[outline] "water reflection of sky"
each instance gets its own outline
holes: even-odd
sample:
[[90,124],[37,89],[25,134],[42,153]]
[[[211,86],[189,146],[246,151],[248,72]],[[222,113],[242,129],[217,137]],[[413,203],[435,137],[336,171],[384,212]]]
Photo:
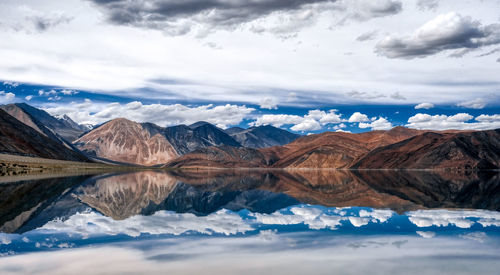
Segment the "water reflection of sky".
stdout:
[[329,274],[336,272],[343,274],[395,274],[496,274],[500,265],[500,214],[494,211],[426,210],[399,215],[390,210],[379,210],[368,208],[333,208],[305,205],[299,205],[280,210],[270,214],[262,214],[245,211],[235,212],[224,210],[200,217],[187,213],[181,214],[169,211],[161,211],[150,216],[136,216],[123,220],[114,220],[92,211],[75,214],[64,221],[58,220],[52,221],[40,228],[23,234],[4,234],[0,235],[2,255],[10,255],[0,260],[0,274],[73,274],[79,269],[91,274],[122,274],[127,273],[172,274],[236,274],[302,274],[306,273]]
[[[91,274],[168,274],[217,274],[333,274],[389,274],[496,274],[500,268],[500,212],[480,209],[433,209],[419,208],[402,212],[387,208],[357,207],[331,207],[299,203],[290,195],[297,194],[302,198],[317,190],[309,188],[299,194],[296,182],[291,190],[280,181],[278,190],[274,185],[257,185],[244,191],[225,182],[198,187],[155,175],[147,180],[135,173],[133,180],[119,182],[127,178],[104,177],[104,181],[87,181],[82,185],[74,185],[58,192],[60,183],[51,183],[57,197],[42,207],[29,207],[4,224],[2,228],[14,228],[11,234],[0,233],[0,274],[80,274],[82,270]],[[345,197],[337,186],[322,187],[321,193],[336,192],[329,202]],[[288,191],[281,193],[273,193],[264,189]],[[20,187],[16,185],[18,192],[24,194]],[[225,209],[228,204],[233,210]],[[284,203],[285,208],[277,207]]]

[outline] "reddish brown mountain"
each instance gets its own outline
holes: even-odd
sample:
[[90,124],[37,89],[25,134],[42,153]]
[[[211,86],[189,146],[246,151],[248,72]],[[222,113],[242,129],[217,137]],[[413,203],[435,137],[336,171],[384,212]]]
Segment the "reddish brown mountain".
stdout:
[[277,160],[272,167],[285,168],[348,168],[360,158],[372,150],[377,147],[394,143],[414,136],[422,132],[420,131],[401,127],[397,127],[387,131],[375,131],[358,134],[345,133],[339,132],[330,132],[302,137],[291,143],[282,147],[276,147],[262,150],[272,158]]
[[494,169],[500,167],[500,129],[495,130],[472,132],[444,133],[438,133],[430,132],[390,145],[378,148],[372,151],[355,164],[352,168],[369,169],[377,169],[381,168],[390,169],[400,168],[409,169],[459,168],[464,169]]
[[215,148],[186,155],[169,163],[171,167],[247,167],[292,168],[377,169],[442,169],[446,168],[469,169],[495,169],[500,167],[500,130],[482,131],[458,131],[430,132],[414,130],[401,127],[397,127],[388,131],[375,131],[358,134],[328,132],[321,134],[302,137],[291,143],[284,146],[261,149],[254,151],[233,149],[232,153],[227,153],[228,149],[221,149]]
[[423,132],[402,127],[397,127],[388,131],[375,131],[359,134],[331,132],[301,137],[293,142],[283,146],[256,150],[244,149],[237,150],[233,148],[229,154],[229,149],[212,148],[187,154],[169,163],[168,167],[262,167],[285,168],[348,168],[373,149],[380,146],[397,142],[414,136]]
[[165,163],[173,159],[178,156],[175,150],[169,141],[153,127],[146,127],[138,123],[130,121],[126,119],[121,118],[112,120],[81,137],[74,142],[75,146],[86,154],[97,157],[118,162],[150,166]]

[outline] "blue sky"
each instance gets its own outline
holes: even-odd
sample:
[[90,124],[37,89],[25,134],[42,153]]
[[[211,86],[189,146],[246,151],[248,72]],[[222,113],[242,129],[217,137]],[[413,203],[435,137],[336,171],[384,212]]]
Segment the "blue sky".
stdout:
[[[500,0],[480,1],[426,0],[323,0],[289,1],[270,0],[258,1],[202,0],[193,1],[159,0],[130,1],[124,0],[2,0],[0,5],[0,79],[4,83],[0,90],[0,104],[26,101],[55,115],[66,114],[79,123],[98,124],[117,117],[123,117],[140,122],[150,121],[163,126],[206,120],[222,127],[269,124],[305,134],[331,130],[341,130],[355,132],[390,128],[399,125],[422,129],[473,129],[478,130],[500,128],[500,20],[499,16]],[[21,83],[16,88],[7,83]],[[423,104],[425,108],[415,109],[416,105]]]

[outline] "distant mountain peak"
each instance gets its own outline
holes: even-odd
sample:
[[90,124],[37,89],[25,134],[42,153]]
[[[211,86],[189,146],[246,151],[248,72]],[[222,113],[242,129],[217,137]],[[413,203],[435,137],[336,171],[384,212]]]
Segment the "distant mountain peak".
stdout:
[[215,127],[216,127],[216,126],[208,122],[204,121],[199,121],[195,123],[194,123],[188,126],[192,129],[193,129],[203,126],[209,125]]

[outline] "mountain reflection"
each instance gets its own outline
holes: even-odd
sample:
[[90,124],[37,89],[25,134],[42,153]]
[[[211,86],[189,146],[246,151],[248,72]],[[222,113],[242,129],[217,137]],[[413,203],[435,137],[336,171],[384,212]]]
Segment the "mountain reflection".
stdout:
[[500,182],[498,173],[480,173],[468,174],[422,171],[390,171],[274,170],[210,170],[188,171],[184,170],[166,171],[151,170],[129,173],[22,181],[0,185],[0,232],[26,232],[40,227],[56,219],[64,220],[75,214],[90,208],[114,220],[122,220],[138,215],[148,216],[162,210],[206,216],[223,209],[238,211],[245,209],[255,213],[270,214],[287,207],[299,204],[308,204],[332,207],[344,207],[355,206],[377,208],[389,208],[399,213],[428,208],[474,208],[494,210],[500,210]]

